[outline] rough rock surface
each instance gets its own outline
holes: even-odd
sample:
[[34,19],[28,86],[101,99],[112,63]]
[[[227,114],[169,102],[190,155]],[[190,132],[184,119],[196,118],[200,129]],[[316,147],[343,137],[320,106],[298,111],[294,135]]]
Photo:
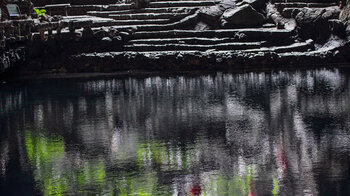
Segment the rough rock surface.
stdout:
[[219,21],[220,18],[227,9],[234,8],[235,6],[235,2],[231,0],[224,0],[219,3],[219,4],[214,6],[206,7],[201,8],[199,14],[201,22],[202,21],[207,24],[208,24],[214,28],[218,27]]
[[195,27],[194,29],[198,31],[209,30],[210,28],[206,23],[202,22],[198,22]]
[[332,34],[344,39],[346,38],[345,33],[345,27],[344,22],[343,24],[340,20],[336,19],[332,19],[328,21],[330,30]]
[[333,6],[335,7],[321,8],[305,8],[301,9],[299,13],[297,14],[295,18],[299,27],[298,30],[300,37],[305,38],[303,39],[311,38],[315,40],[317,42],[321,43],[328,39],[331,33],[329,26],[328,20],[333,19],[337,19],[339,16],[340,10],[338,6]]
[[[349,15],[344,8],[339,21],[340,10],[337,6],[331,7],[327,5],[305,3],[301,6],[295,6],[301,3],[267,3],[267,0],[251,0],[165,1],[150,0],[150,7],[144,9],[131,3],[127,3],[106,5],[88,5],[72,6],[81,10],[78,15],[66,17],[35,27],[29,47],[24,50],[23,57],[18,58],[23,53],[15,52],[17,41],[10,52],[0,55],[0,72],[25,56],[29,61],[21,64],[19,72],[27,73],[104,72],[142,70],[224,70],[253,68],[302,67],[306,64],[342,63],[350,61],[350,27],[348,23]],[[41,39],[41,32],[47,33],[46,39]],[[60,27],[60,33],[55,31],[56,26]],[[303,8],[316,6],[321,8]],[[282,4],[284,9],[277,9]],[[216,29],[222,27],[227,29]]]
[[265,17],[260,13],[255,10],[252,6],[248,5],[245,5],[231,9],[225,11],[221,18],[221,22],[222,26],[254,26],[261,25],[264,23]]
[[284,18],[273,4],[269,3],[266,7],[267,17],[268,19],[273,21],[276,25],[278,28],[282,28],[290,30],[294,30],[295,29],[297,25],[295,19],[289,18]]
[[218,22],[220,18],[224,12],[225,11],[219,8],[221,7],[217,6],[212,6],[210,7],[206,7],[201,9],[199,13],[200,17],[200,20],[209,24],[214,27],[216,27],[218,26]]
[[345,30],[346,36],[347,43],[348,41],[350,44],[350,25],[347,25]]
[[256,10],[262,10],[265,6],[268,1],[266,0],[244,0],[237,5],[240,5],[248,4],[250,5]]
[[287,18],[295,18],[300,11],[300,8],[284,8],[282,12],[282,15]]
[[150,0],[132,0],[132,1],[137,9],[144,8],[149,4]]
[[350,20],[350,6],[349,4],[343,8],[340,14],[339,19],[344,23],[349,22]]
[[[335,63],[342,59],[346,61],[350,58],[347,56],[348,48],[344,47],[333,50],[328,50],[305,52],[284,52],[280,53],[272,51],[258,52],[243,52],[239,51],[235,52],[231,51],[191,51],[185,52],[179,51],[139,52],[114,52],[104,53],[82,54],[72,57],[67,65],[85,64],[84,68],[71,66],[66,69],[70,72],[90,72],[98,67],[101,72],[105,72],[127,70],[198,70],[221,70],[259,68],[289,68],[305,67],[305,63],[309,66],[315,66],[327,63]],[[335,54],[338,58],[332,58]],[[79,70],[81,68],[84,70]]]

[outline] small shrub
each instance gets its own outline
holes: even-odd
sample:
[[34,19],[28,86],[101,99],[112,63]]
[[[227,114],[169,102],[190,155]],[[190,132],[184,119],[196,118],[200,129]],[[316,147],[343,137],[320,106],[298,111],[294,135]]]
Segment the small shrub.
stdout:
[[34,9],[36,13],[39,17],[42,16],[46,14],[46,10],[45,9],[41,9],[41,10],[34,8],[36,9]]

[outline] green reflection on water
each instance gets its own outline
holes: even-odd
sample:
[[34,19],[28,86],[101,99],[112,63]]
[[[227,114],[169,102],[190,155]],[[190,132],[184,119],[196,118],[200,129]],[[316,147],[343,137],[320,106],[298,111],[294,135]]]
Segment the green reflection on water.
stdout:
[[189,149],[171,146],[161,142],[152,140],[145,142],[137,142],[137,163],[140,168],[145,167],[149,167],[150,165],[157,166],[162,166],[162,170],[168,171],[177,170],[182,170],[182,172],[187,173],[189,169],[193,168],[196,161],[195,151],[200,150],[197,148],[191,148]]
[[273,181],[273,187],[272,194],[275,196],[278,194],[279,188],[278,183],[278,179],[274,178]]
[[170,186],[164,185],[159,184],[158,179],[158,178],[155,172],[145,172],[145,173],[134,176],[127,176],[122,178],[118,180],[117,184],[118,190],[118,195],[139,195],[143,196],[158,195],[171,195],[171,190]]
[[25,133],[25,143],[27,154],[29,160],[31,165],[35,168],[33,174],[34,172],[34,179],[38,184],[45,195],[61,195],[69,190],[71,182],[69,178],[59,178],[60,171],[54,164],[65,156],[64,145],[63,141],[61,137],[49,138],[35,133],[31,131],[27,130]]
[[74,163],[67,159],[64,144],[63,138],[59,136],[47,136],[36,134],[32,131],[27,130],[25,133],[25,143],[27,155],[31,166],[33,167],[34,178],[39,189],[42,191],[44,195],[63,195],[75,192],[75,189],[84,190],[93,187],[97,190],[103,190],[102,187],[105,181],[106,172],[104,163],[102,159],[97,159],[96,161],[84,160],[82,166],[72,166]]
[[[63,137],[59,136],[47,135],[39,134],[34,131],[27,130],[25,133],[25,145],[28,158],[33,169],[34,179],[38,188],[42,191],[44,195],[88,195],[92,194],[117,195],[139,195],[143,196],[156,195],[171,195],[174,191],[171,184],[163,183],[163,172],[180,169],[185,176],[188,174],[191,176],[189,168],[195,169],[199,161],[197,156],[190,156],[197,148],[183,149],[169,146],[159,141],[136,142],[136,155],[133,160],[137,165],[139,169],[133,170],[126,168],[120,168],[117,170],[107,170],[107,166],[107,160],[99,156],[87,159],[77,151],[66,151]],[[254,191],[253,165],[245,165],[244,172],[234,171],[231,176],[221,175],[215,170],[208,173],[203,173],[199,176],[203,186],[202,195],[247,195]],[[108,163],[112,166],[119,163]],[[276,187],[275,180],[274,187]]]
[[146,143],[138,143],[137,146],[137,162],[139,166],[146,166],[146,163],[149,162],[160,165],[163,163],[164,157],[165,156],[169,155],[167,152],[167,150],[164,144],[154,141]]
[[223,176],[221,175],[217,175],[211,174],[208,181],[202,185],[204,186],[203,190],[202,195],[208,195],[206,196],[215,195],[225,195],[236,196],[247,195],[253,191],[254,193],[254,187],[252,187],[253,181],[253,170],[251,166],[246,166],[246,171],[244,175],[236,174],[236,176],[230,177]]
[[[47,136],[28,130],[25,133],[25,146],[29,162],[33,169],[34,179],[38,188],[42,191],[44,195],[98,194],[137,195],[168,195],[172,192],[170,186],[166,185],[162,185],[158,183],[157,173],[152,170],[147,170],[135,175],[134,171],[119,173],[117,176],[107,179],[107,173],[104,159],[100,158],[96,158],[91,160],[79,156],[79,161],[73,159],[65,152],[64,141],[62,137],[58,136]],[[162,164],[162,155],[166,153],[166,148],[159,143],[154,143],[140,144],[138,151],[138,161],[145,169],[145,159],[140,157],[150,157],[150,161],[158,164]],[[148,146],[148,148],[143,147]]]
[[31,163],[35,165],[42,162],[46,160],[51,161],[56,158],[63,158],[65,153],[64,150],[64,146],[63,141],[61,137],[54,138],[50,138],[50,139],[46,137],[38,135],[34,135],[34,133],[32,132],[27,130],[25,133],[25,143],[28,157]]

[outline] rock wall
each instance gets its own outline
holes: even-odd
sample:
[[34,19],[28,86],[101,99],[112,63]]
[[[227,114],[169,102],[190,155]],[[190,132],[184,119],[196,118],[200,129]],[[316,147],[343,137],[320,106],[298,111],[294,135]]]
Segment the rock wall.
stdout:
[[27,43],[28,37],[24,36],[25,35],[20,36],[18,35],[21,28],[15,28],[18,24],[19,23],[15,23],[7,21],[8,22],[1,22],[0,25],[0,74],[1,74],[16,66],[17,64],[24,63],[26,59],[26,51],[25,46]]
[[[350,61],[349,53],[350,49],[349,45],[332,51],[322,52],[304,52],[286,53],[278,54],[274,52],[259,52],[255,53],[235,52],[185,52],[156,52],[148,53],[136,52],[132,53],[114,52],[106,53],[84,54],[74,56],[66,60],[64,70],[71,73],[92,72],[109,72],[135,70],[160,71],[184,71],[207,70],[219,70],[223,71],[252,69],[256,70],[271,69],[281,69],[313,67],[323,66],[328,65],[333,67],[340,66],[350,66],[341,63]],[[77,65],[85,65],[83,66],[75,66]]]
[[25,62],[25,58],[26,54],[25,48],[21,48],[11,49],[6,50],[2,48],[1,50],[0,48],[0,74],[4,73],[14,67],[19,63],[22,62],[22,63]]

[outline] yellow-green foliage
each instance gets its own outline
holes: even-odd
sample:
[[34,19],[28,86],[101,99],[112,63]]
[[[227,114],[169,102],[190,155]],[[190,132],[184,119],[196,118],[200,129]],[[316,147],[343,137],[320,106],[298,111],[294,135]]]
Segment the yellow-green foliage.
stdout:
[[39,17],[45,15],[46,14],[46,10],[44,9],[40,9],[42,10],[35,8],[34,10]]

